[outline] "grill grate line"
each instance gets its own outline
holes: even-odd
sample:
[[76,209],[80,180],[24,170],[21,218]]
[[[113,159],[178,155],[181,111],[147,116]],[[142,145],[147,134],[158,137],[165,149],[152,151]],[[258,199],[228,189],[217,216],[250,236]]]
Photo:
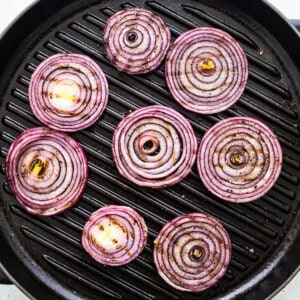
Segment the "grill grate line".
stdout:
[[34,232],[30,229],[26,227],[22,227],[23,231],[26,236],[31,239],[46,247],[69,260],[69,259],[83,268],[88,270],[94,274],[103,276],[102,277],[106,280],[121,287],[122,289],[126,290],[131,293],[144,299],[149,299],[148,294],[146,294],[135,285],[118,277],[113,276],[112,273],[107,274],[101,270],[99,265],[94,265],[96,264],[87,261],[81,257],[72,252],[62,247],[57,244],[55,244],[44,236],[42,236]]
[[21,207],[11,203],[10,207],[11,211],[23,219],[40,228],[55,235],[69,244],[70,244],[77,247],[81,245],[81,243],[79,239],[62,230],[58,227],[52,224],[48,223],[40,218],[36,217],[30,217],[25,213]]
[[97,291],[106,296],[112,297],[115,299],[122,299],[121,295],[116,293],[116,292],[109,289],[95,281],[79,273],[73,268],[72,269],[68,267],[62,262],[58,261],[58,260],[47,255],[43,255],[43,256],[47,263],[57,270],[64,273],[70,277],[92,288]]
[[243,96],[239,99],[239,103],[244,106],[249,110],[247,111],[253,111],[256,115],[260,115],[264,118],[263,119],[272,121],[273,124],[277,124],[278,128],[283,128],[287,131],[297,136],[300,136],[298,125],[290,123],[288,120],[284,120],[274,113],[271,112],[269,108],[264,108],[248,98],[248,97]]

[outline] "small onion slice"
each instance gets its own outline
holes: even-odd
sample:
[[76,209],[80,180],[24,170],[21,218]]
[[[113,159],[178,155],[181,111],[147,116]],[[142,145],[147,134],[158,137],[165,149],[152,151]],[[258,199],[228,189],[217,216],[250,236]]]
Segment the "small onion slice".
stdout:
[[138,74],[150,72],[158,67],[164,58],[169,47],[170,39],[170,31],[162,19],[151,12],[144,9],[132,8],[119,11],[109,18],[104,29],[104,40],[106,55],[112,64],[120,71],[132,74]]
[[97,121],[103,112],[107,104],[109,92],[106,78],[102,70],[92,59],[87,56],[76,54],[57,54],[48,58],[40,64],[32,75],[29,88],[29,99],[31,108],[35,116],[44,124],[51,128],[67,132],[75,132],[87,128]]
[[167,55],[165,70],[166,81],[170,91],[175,100],[188,110],[203,114],[211,114],[223,111],[233,105],[241,96],[245,88],[248,77],[248,64],[246,56],[243,50],[237,41],[227,33],[218,29],[206,27],[201,27],[186,32],[176,39]]
[[275,183],[280,174],[282,165],[282,150],[276,135],[264,124],[258,120],[247,117],[234,117],[219,122],[210,129],[204,136],[200,145],[197,161],[199,174],[204,184],[208,190],[220,198],[228,201],[240,203],[252,201],[261,197],[269,191]]
[[115,266],[119,266],[127,264],[136,258],[141,253],[147,242],[148,230],[143,218],[134,210],[128,207],[111,205],[102,208],[93,213],[84,227],[82,238],[82,244],[84,248],[95,260],[104,265]]
[[212,217],[201,213],[190,213],[176,218],[164,226],[154,242],[154,261],[159,275],[170,285],[176,289],[184,291],[195,292],[200,292],[214,285],[225,273],[230,262],[231,256],[231,243],[229,235],[221,223]]
[[13,143],[10,148],[6,160],[6,177],[10,187],[11,191],[15,194],[18,201],[26,211],[32,214],[43,216],[47,216],[59,214],[77,203],[81,196],[86,186],[88,175],[88,170],[87,159],[80,145],[72,138],[66,134],[44,127],[39,127],[27,130],[20,135]]
[[156,105],[139,109],[125,117],[119,124],[114,132],[113,139],[112,150],[115,163],[121,175],[136,184],[141,186],[153,188],[162,188],[176,184],[188,175],[195,161],[197,153],[197,141],[193,130],[190,124],[183,116],[173,109],[163,106]]

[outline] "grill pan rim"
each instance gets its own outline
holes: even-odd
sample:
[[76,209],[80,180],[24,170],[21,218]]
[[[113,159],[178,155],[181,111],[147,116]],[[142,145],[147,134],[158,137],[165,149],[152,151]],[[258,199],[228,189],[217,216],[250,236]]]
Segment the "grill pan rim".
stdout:
[[[283,241],[279,251],[277,252],[285,254],[276,267],[275,272],[267,275],[253,290],[246,293],[248,300],[258,296],[265,298],[277,292],[289,281],[300,264],[300,259],[297,254],[300,252],[300,232],[299,228],[300,218],[298,210],[298,214],[295,218],[294,223],[288,234]],[[15,53],[12,49],[17,49],[20,44],[20,41],[24,42],[24,36],[30,35],[36,27],[34,22],[28,22],[34,16],[37,20],[37,16],[42,20],[46,19],[49,20],[52,14],[56,14],[58,8],[62,9],[73,2],[69,0],[61,0],[59,4],[52,3],[42,0],[33,6],[15,21],[15,22],[6,32],[0,41],[0,53],[3,53],[0,60],[0,66],[2,71],[9,66],[9,62]],[[24,261],[17,256],[12,256],[12,246],[7,235],[8,231],[5,233],[1,229],[0,234],[0,256],[5,258],[0,265],[16,285],[20,287],[31,298],[38,296],[38,289],[43,290],[43,296],[54,297],[58,295],[44,283],[35,281],[35,284],[25,285],[35,278],[27,264],[28,269],[24,268]],[[262,17],[265,10],[272,12],[272,16],[278,19],[283,34],[288,33],[300,43],[299,34],[283,16],[266,1],[262,0],[255,0],[249,5],[253,12],[258,11]],[[299,74],[300,64],[300,57],[297,59],[295,51],[296,48],[294,43],[287,53],[293,59]],[[1,208],[0,213],[0,217],[5,218],[4,212]],[[3,71],[0,82],[4,82],[5,76]],[[5,90],[5,86],[1,86],[0,91]],[[292,238],[289,243],[285,243],[288,238]],[[87,1],[92,4],[100,1]],[[236,5],[244,6],[240,2]],[[31,24],[24,28],[24,24]],[[238,1],[233,0],[233,3]]]

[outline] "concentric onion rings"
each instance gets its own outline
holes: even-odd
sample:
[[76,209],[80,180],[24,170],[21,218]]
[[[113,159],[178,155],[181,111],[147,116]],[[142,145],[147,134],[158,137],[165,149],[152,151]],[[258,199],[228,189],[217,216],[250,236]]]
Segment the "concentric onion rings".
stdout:
[[246,56],[243,50],[237,41],[227,33],[218,29],[206,27],[201,27],[186,32],[177,38],[171,48],[167,55],[165,70],[166,81],[170,91],[175,100],[181,105],[188,110],[203,114],[211,114],[223,111],[233,105],[241,96],[245,88],[248,77],[248,64]]
[[92,59],[87,56],[76,54],[57,54],[48,58],[40,64],[32,75],[28,92],[31,109],[36,117],[44,124],[51,128],[62,131],[69,132],[74,132],[88,127],[98,120],[107,105],[108,99],[108,84],[105,76],[102,70]]
[[18,201],[27,212],[38,215],[47,216],[58,214],[62,212],[76,204],[80,198],[86,186],[88,175],[88,170],[87,159],[80,145],[72,138],[64,133],[55,131],[51,129],[42,127],[27,130],[20,135],[13,143],[10,148],[6,160],[6,175],[11,191],[15,194]]
[[190,214],[179,216],[164,226],[154,242],[154,261],[159,274],[166,283],[179,290],[193,292],[200,292],[214,285],[225,273],[230,262],[231,256],[231,243],[229,235],[220,222],[210,216],[199,213],[190,213]]
[[85,250],[97,261],[102,264],[112,266],[119,266],[127,264],[136,258],[142,251],[147,242],[148,230],[143,218],[135,211],[129,207],[112,205],[101,208],[92,214],[84,227],[82,238],[82,244]]
[[162,19],[154,14],[150,11],[136,8],[122,10],[116,13],[108,19],[104,31],[104,42],[107,59],[120,71],[132,74],[138,74],[150,72],[158,67],[164,58],[169,46],[170,40],[170,31]]
[[274,133],[264,124],[257,120],[247,117],[234,117],[222,121],[213,126],[204,136],[200,145],[197,161],[199,174],[204,184],[208,190],[220,198],[228,201],[241,203],[255,200],[260,198],[270,190],[280,175],[282,164],[282,151],[278,140]]
[[114,132],[113,139],[112,150],[115,163],[121,175],[137,185],[153,188],[161,188],[173,185],[180,181],[188,175],[195,161],[197,153],[197,141],[193,130],[190,124],[183,116],[173,109],[159,105],[142,108],[130,114],[121,121]]

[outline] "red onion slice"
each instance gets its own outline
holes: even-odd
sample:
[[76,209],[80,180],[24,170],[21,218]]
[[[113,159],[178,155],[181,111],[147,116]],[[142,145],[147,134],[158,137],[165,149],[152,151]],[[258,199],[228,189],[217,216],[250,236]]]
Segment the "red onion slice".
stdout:
[[237,41],[227,33],[218,29],[205,27],[201,27],[186,32],[176,39],[167,55],[165,70],[166,81],[172,95],[176,101],[188,110],[203,114],[211,114],[223,111],[233,105],[241,96],[245,88],[248,77],[248,64],[246,56],[243,50]]
[[119,266],[127,264],[136,258],[142,251],[147,242],[148,230],[143,218],[135,211],[129,207],[112,205],[101,208],[92,214],[84,227],[82,238],[82,244],[85,250],[97,261],[102,264],[112,266]]
[[150,72],[158,67],[164,58],[168,49],[170,41],[170,31],[162,19],[154,14],[150,11],[142,9],[133,8],[123,10],[116,13],[108,19],[104,31],[104,40],[106,55],[113,65],[120,71],[132,74],[138,74]]
[[142,108],[130,114],[121,121],[115,131],[113,137],[112,151],[115,163],[121,175],[136,184],[141,186],[153,188],[161,188],[173,185],[180,181],[188,175],[195,161],[197,152],[197,141],[193,130],[190,124],[183,116],[173,109],[159,105]]
[[201,142],[197,159],[199,173],[202,180],[207,189],[220,198],[228,201],[240,203],[255,200],[261,197],[271,189],[280,175],[282,163],[282,151],[278,140],[274,133],[264,124],[257,120],[247,117],[234,117],[222,121],[213,126],[204,136]]
[[159,275],[170,285],[176,289],[184,291],[197,292],[204,290],[214,285],[225,273],[230,262],[231,256],[231,243],[229,235],[220,222],[210,216],[199,213],[190,213],[176,218],[164,226],[154,242],[154,261]]
[[68,132],[73,132],[81,130],[90,126],[97,121],[103,112],[108,102],[108,84],[105,76],[102,70],[93,60],[86,56],[78,54],[58,54],[50,57],[41,63],[32,75],[28,93],[29,93],[30,106],[35,116],[44,124],[51,128]]
[[6,175],[11,191],[15,194],[18,201],[28,213],[44,216],[56,215],[62,212],[76,204],[80,198],[86,186],[88,175],[88,170],[87,159],[80,145],[72,138],[64,133],[55,131],[51,129],[43,127],[39,127],[30,129],[24,132],[14,141],[9,150],[6,160]]

